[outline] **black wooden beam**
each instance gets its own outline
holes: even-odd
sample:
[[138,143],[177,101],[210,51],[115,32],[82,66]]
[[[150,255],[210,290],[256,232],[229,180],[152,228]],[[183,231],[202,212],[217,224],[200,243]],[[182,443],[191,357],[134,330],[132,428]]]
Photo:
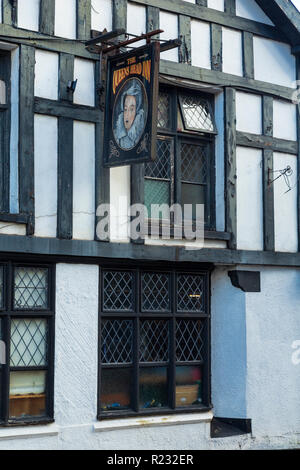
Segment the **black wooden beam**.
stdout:
[[226,179],[226,184],[225,188],[226,194],[226,231],[231,233],[231,239],[229,242],[229,248],[236,249],[237,245],[237,197],[236,184],[237,180],[236,157],[236,93],[234,89],[230,88],[226,88],[225,91],[225,157]]
[[34,108],[36,113],[59,117],[63,117],[81,121],[92,122],[96,123],[100,121],[99,110],[92,107],[85,106],[81,105],[76,105],[71,103],[55,101],[41,98],[34,98]]
[[[147,32],[151,32],[156,30],[159,29],[160,24],[160,20],[159,18],[160,12],[159,8],[154,7],[150,6],[147,6],[146,11],[146,28]],[[159,37],[160,36],[154,36],[155,39]]]
[[250,79],[254,79],[254,61],[253,40],[253,34],[245,31],[244,30],[242,34],[243,40],[243,59],[244,75],[245,77]]
[[73,195],[73,120],[71,119],[60,117],[58,120],[58,196],[57,219],[57,238],[70,239],[72,238],[72,231]]
[[[298,249],[300,252],[300,104],[299,97],[298,95],[297,114],[297,127],[298,145],[298,149],[297,170],[298,177],[297,182],[298,180],[297,189],[297,201],[298,223]],[[296,56],[296,70],[297,70],[296,74],[297,80],[300,80],[300,56]]]
[[179,49],[179,62],[182,63],[191,64],[191,22],[189,17],[183,15],[179,15],[179,36],[181,41],[181,45]]
[[77,38],[81,40],[86,40],[90,38],[91,32],[91,0],[77,0]]
[[300,267],[300,253],[290,253],[219,249],[204,249],[188,251],[183,247],[175,247],[140,245],[129,243],[105,243],[97,241],[62,240],[54,238],[24,237],[9,235],[0,235],[0,247],[1,259],[20,259],[24,262],[36,255],[36,260],[43,260],[43,262],[72,262],[92,264],[97,264],[103,261],[115,260],[127,266],[130,261],[134,264],[136,260],[154,262],[165,262],[188,263],[192,266],[196,263],[213,263],[219,265],[246,265]]
[[[144,168],[145,168],[144,164],[137,164],[135,165],[131,165],[131,206],[135,204],[140,204],[144,205],[144,175],[145,173]],[[132,243],[140,244],[144,244],[145,224],[145,219],[142,214],[143,223],[136,229],[141,235],[136,241],[132,236]],[[133,218],[137,218],[135,214]]]
[[68,82],[73,81],[74,77],[74,56],[70,54],[62,53],[60,54],[59,71],[59,96],[60,100],[68,102],[73,104],[73,93],[68,90]]
[[280,97],[289,101],[295,89],[260,81],[216,71],[187,65],[188,64],[180,64],[169,61],[161,60],[160,65],[160,73],[166,75],[174,76],[180,79],[187,79],[197,81],[205,82],[211,85],[214,85],[228,87],[233,87],[237,89],[254,91],[260,94],[264,94],[276,97]]
[[127,29],[127,0],[114,0],[113,3],[113,28],[114,30],[119,29]]
[[16,4],[13,4],[13,2],[8,0],[2,2],[3,23],[9,25],[16,25],[17,21],[17,17]]
[[[263,151],[263,196],[264,242],[264,249],[268,251],[274,251],[275,249],[274,202],[274,185],[269,185],[270,172],[273,172],[273,149],[269,149],[265,148]],[[263,118],[263,133],[266,138],[273,139],[273,97],[264,96],[262,103],[263,110],[262,114]]]
[[35,48],[22,45],[20,49],[20,104],[19,133],[20,137],[19,148],[19,198],[20,212],[29,215],[32,222],[28,227],[28,234],[33,234],[34,230],[34,79],[35,57]]
[[40,32],[51,36],[54,35],[55,12],[55,2],[52,0],[41,0],[40,3]]
[[236,15],[236,0],[225,0],[224,5],[225,6],[224,11],[229,14],[232,15]]
[[196,0],[196,4],[204,7],[207,7],[207,2],[208,4],[207,0]]
[[222,72],[223,65],[222,42],[222,26],[217,24],[211,24],[211,59],[212,69],[216,71]]
[[254,134],[242,132],[237,132],[237,145],[248,147],[265,149],[280,152],[296,155],[298,154],[298,145],[296,141],[292,141],[281,139],[276,138],[268,136]]

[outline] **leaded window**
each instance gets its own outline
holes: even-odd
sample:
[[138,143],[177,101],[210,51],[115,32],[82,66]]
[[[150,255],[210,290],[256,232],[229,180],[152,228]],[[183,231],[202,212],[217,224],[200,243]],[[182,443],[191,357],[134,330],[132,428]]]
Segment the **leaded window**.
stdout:
[[[207,270],[194,272],[172,269],[147,269],[143,266],[124,270],[116,268],[102,268],[100,288],[100,331],[99,418],[112,417],[122,415],[142,415],[150,413],[174,412],[208,409],[210,405],[209,386],[209,319],[208,292],[209,274]],[[112,280],[118,280],[114,285],[120,298],[131,298],[131,312],[123,308],[124,302],[109,303],[109,312],[107,308],[107,299],[111,298]]]
[[[52,293],[53,285],[53,268],[49,266],[42,266],[16,265],[9,262],[0,266],[0,338],[2,347],[0,361],[0,424],[20,424],[53,421],[53,345],[54,323],[54,301]],[[5,362],[3,358],[3,350],[5,354]]]
[[181,204],[183,208],[187,204],[192,205],[192,220],[196,220],[196,204],[203,204],[205,208],[205,221],[206,229],[215,229],[214,184],[215,177],[214,172],[214,138],[217,132],[214,116],[213,99],[209,96],[197,92],[191,93],[181,90],[162,89],[159,94],[158,105],[158,132],[156,160],[145,165],[144,197],[149,219],[161,218],[160,212],[155,213],[153,205],[159,205],[166,204],[171,207],[175,202]]

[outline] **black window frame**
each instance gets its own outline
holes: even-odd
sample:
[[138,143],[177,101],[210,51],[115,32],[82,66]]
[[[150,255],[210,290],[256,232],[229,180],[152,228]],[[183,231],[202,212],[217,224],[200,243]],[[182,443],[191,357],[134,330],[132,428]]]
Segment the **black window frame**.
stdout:
[[[3,376],[0,382],[0,427],[45,424],[54,422],[54,374],[55,322],[55,265],[46,263],[17,262],[5,261],[0,263],[4,273],[3,278],[3,304],[0,308],[0,319],[2,322],[2,339],[6,346],[6,363],[0,367],[0,371]],[[46,346],[47,362],[45,366],[11,366],[10,354],[11,350],[11,325],[12,321],[17,319],[38,319],[47,321],[47,341]],[[29,371],[45,371],[46,375],[45,398],[46,404],[45,415],[39,416],[34,416],[10,418],[10,373],[18,371],[22,372]],[[15,272],[16,268],[40,269],[47,269],[48,273],[47,296],[48,308],[23,308],[16,308],[14,305],[14,288]]]
[[[99,307],[98,350],[98,374],[97,419],[101,420],[126,417],[136,417],[154,415],[204,412],[212,409],[211,398],[211,357],[210,346],[211,342],[210,287],[210,274],[213,268],[211,265],[202,265],[197,267],[185,266],[178,266],[154,263],[131,263],[128,259],[128,263],[108,263],[100,266],[99,277]],[[133,359],[132,364],[128,363],[120,367],[131,367],[133,376],[130,391],[131,399],[130,408],[125,410],[105,411],[101,410],[101,397],[102,369],[117,369],[121,364],[102,364],[101,360],[102,356],[102,320],[126,320],[131,319],[133,323]],[[169,362],[153,362],[143,363],[139,358],[139,325],[142,320],[164,320],[169,322],[170,333],[169,348]],[[133,288],[134,308],[130,311],[103,311],[103,275],[104,271],[123,272],[132,272],[134,281]],[[205,325],[203,349],[204,361],[182,362],[176,361],[176,347],[175,343],[176,323],[178,319],[191,320],[202,320]],[[153,408],[140,408],[139,401],[139,370],[144,367],[167,367],[168,406]],[[142,310],[141,283],[141,274],[150,272],[155,273],[170,274],[170,306],[169,311],[161,312],[146,312]],[[203,367],[202,403],[198,405],[176,407],[175,390],[176,386],[175,367],[181,365]],[[203,276],[204,284],[205,313],[183,312],[176,309],[176,295],[177,291],[175,279],[180,274]]]
[[[216,201],[215,190],[216,178],[215,139],[217,132],[214,115],[215,115],[215,103],[214,95],[184,88],[164,85],[160,85],[160,93],[166,93],[170,98],[169,127],[157,127],[157,138],[160,139],[164,138],[173,140],[173,153],[171,156],[171,167],[170,200],[171,204],[176,203],[181,204],[182,200],[181,195],[182,182],[181,173],[181,169],[180,146],[182,142],[204,146],[207,146],[208,170],[208,177],[206,194],[205,215],[205,231],[216,231]],[[214,131],[186,130],[185,127],[180,102],[180,95],[198,96],[208,102],[212,115]],[[151,218],[149,216],[147,233],[151,235]],[[179,115],[181,117],[183,128],[179,130],[178,127]],[[144,170],[144,180],[148,179]],[[171,235],[172,233],[172,217],[171,219]],[[193,221],[193,229],[195,225]]]

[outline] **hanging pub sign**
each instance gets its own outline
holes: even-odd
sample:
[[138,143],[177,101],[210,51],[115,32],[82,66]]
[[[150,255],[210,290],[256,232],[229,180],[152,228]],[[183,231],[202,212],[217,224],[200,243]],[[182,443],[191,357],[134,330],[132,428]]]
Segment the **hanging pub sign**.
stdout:
[[157,112],[159,63],[160,53],[160,45],[158,41],[130,52],[122,54],[108,59],[105,125],[104,144],[104,166],[111,167],[154,161],[156,152]]

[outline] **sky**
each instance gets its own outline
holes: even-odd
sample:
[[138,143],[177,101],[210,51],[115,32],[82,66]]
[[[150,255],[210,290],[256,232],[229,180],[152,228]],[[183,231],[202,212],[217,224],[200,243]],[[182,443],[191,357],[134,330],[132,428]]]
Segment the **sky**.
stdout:
[[294,5],[298,8],[299,11],[300,9],[300,0],[293,0]]

